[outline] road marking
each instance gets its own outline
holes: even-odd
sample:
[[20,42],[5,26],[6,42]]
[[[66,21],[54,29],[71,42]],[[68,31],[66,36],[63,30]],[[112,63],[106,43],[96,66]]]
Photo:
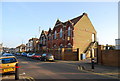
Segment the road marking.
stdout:
[[30,80],[28,81],[34,81],[36,80],[32,77],[24,77],[24,80],[26,81]]
[[[119,77],[115,77],[114,75],[113,76],[107,75],[105,74],[112,74],[112,73],[96,73],[94,71],[90,71],[89,69],[89,71],[85,70],[82,70],[78,69],[78,70],[89,73],[97,75],[100,75],[109,77],[117,79],[119,79]],[[113,73],[114,74],[118,74],[117,73]],[[78,67],[79,69],[79,66]]]
[[25,75],[27,73],[23,72],[22,74],[18,74],[21,75]]
[[33,81],[34,81],[36,80],[32,77],[28,77]]
[[[92,70],[89,70],[88,71],[83,69],[83,67],[82,70],[80,70],[80,67],[76,65],[68,64],[67,62],[66,65],[70,65],[70,66],[77,66],[77,68],[79,71],[83,71],[83,72],[92,73],[92,74],[101,75],[101,76],[106,76],[106,77],[115,78],[115,79],[120,79],[119,77],[115,77],[114,75],[112,76],[111,75],[106,75],[106,74],[110,74],[110,73],[107,73],[105,74],[105,73],[96,73],[93,71]],[[113,74],[117,74],[117,73],[113,73]],[[112,73],[111,74],[112,74]],[[118,75],[119,75],[119,74]]]
[[19,62],[22,63],[29,63],[27,62]]

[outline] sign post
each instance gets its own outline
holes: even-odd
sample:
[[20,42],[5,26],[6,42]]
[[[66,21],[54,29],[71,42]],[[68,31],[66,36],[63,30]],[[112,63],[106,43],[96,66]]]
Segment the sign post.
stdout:
[[19,69],[18,62],[15,66],[15,80],[19,80]]

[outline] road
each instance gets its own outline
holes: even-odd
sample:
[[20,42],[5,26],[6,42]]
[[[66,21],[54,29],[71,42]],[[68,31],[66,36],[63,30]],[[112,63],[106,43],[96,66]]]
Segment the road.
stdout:
[[[19,56],[17,56],[19,63],[20,67],[19,71],[20,75],[21,76],[25,79],[32,79],[34,81],[37,79],[37,80],[44,79],[66,79],[64,80],[69,79],[71,79],[70,81],[75,81],[73,80],[72,79],[84,79],[89,80],[96,79],[96,81],[99,79],[115,79],[111,77],[109,77],[102,75],[93,74],[92,72],[88,72],[77,69],[79,68],[75,65],[72,65],[65,62],[56,62],[58,61],[52,62],[44,62],[37,60],[25,57]],[[6,75],[2,76],[5,77],[6,77]],[[14,75],[10,75],[8,76],[12,76]]]

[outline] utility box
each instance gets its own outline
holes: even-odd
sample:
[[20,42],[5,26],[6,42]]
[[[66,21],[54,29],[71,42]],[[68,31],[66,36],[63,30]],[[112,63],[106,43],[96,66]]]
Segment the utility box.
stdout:
[[86,59],[86,54],[82,53],[84,54],[81,54],[81,60],[82,60]]

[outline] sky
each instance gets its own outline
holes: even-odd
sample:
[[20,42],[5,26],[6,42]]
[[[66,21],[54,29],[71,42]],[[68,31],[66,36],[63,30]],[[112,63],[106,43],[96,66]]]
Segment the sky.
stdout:
[[[71,19],[81,15],[85,12],[86,12],[97,32],[97,39],[99,43],[100,44],[104,44],[102,45],[109,44],[114,45],[115,43],[115,39],[119,38],[118,37],[118,3],[116,2],[2,2],[2,6],[0,10],[2,12],[0,15],[2,14],[2,20],[1,18],[2,24],[2,25],[0,28],[1,39],[0,42],[2,42],[5,47],[16,47],[21,44],[23,43],[26,44],[30,38],[35,37],[39,37],[42,30],[47,30],[47,32],[49,28],[53,28],[57,19],[62,20],[60,21],[64,22]],[[39,28],[40,26],[40,30],[39,32]]]

